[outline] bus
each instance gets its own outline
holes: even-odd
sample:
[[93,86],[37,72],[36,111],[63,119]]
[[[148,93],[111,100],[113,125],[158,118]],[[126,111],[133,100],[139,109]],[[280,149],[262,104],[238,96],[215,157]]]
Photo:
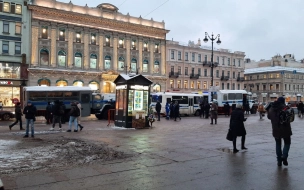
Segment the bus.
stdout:
[[[227,101],[231,107],[233,103],[234,104],[242,104],[244,108],[244,106],[246,102],[249,102],[249,105],[251,113],[254,113],[254,110],[257,105],[255,103],[251,98],[252,97],[250,92],[248,92],[245,90],[219,90],[215,92],[214,91],[213,99],[217,101],[218,105],[218,113],[220,114],[224,114],[224,105]],[[209,97],[209,100],[211,100],[211,97]]]
[[161,110],[161,115],[166,115],[166,111],[165,107],[167,102],[172,102],[178,101],[180,106],[180,114],[183,115],[199,115],[200,111],[200,109],[199,104],[204,101],[208,101],[208,92],[203,92],[202,94],[186,93],[179,93],[161,92],[157,92],[159,93],[155,93],[151,94],[151,105],[153,109],[154,110],[155,110],[155,106],[158,100],[160,102],[162,107]]
[[46,112],[46,109],[48,102],[53,102],[57,100],[62,101],[66,108],[64,116],[64,120],[67,121],[69,117],[68,113],[71,108],[71,102],[79,101],[81,104],[82,109],[81,114],[82,117],[89,116],[100,110],[104,102],[103,97],[100,93],[93,93],[90,87],[65,86],[61,87],[62,86],[29,86],[23,88],[23,102],[25,103],[30,100],[32,104],[36,106],[37,110],[36,116],[45,116]]

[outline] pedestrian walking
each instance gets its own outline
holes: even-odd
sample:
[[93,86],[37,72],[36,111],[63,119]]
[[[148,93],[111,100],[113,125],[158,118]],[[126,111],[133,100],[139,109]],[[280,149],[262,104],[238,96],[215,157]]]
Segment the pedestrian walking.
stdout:
[[[277,165],[282,167],[282,161],[285,166],[289,165],[287,160],[290,147],[291,143],[291,137],[292,133],[290,121],[288,120],[285,122],[281,122],[280,114],[282,111],[286,106],[284,97],[280,97],[276,100],[278,101],[273,102],[271,106],[268,111],[267,117],[271,120],[272,126],[272,132],[274,139],[275,137],[276,145]],[[284,144],[283,151],[282,150],[282,139],[284,140]]]
[[81,125],[81,116],[82,108],[80,102],[76,102],[78,108],[80,112],[80,113],[79,117],[77,117],[77,121],[79,128],[80,126],[80,130],[81,132],[84,127]]
[[48,102],[48,104],[46,108],[46,116],[45,117],[47,121],[47,124],[52,124],[53,115],[52,114],[52,110],[53,104],[52,106],[51,102]]
[[81,116],[80,115],[80,111],[76,104],[76,102],[72,102],[71,105],[71,109],[69,113],[70,116],[69,121],[69,130],[68,128],[67,132],[71,132],[72,124],[73,122],[74,124],[74,132],[78,132],[78,128],[77,117]]
[[227,101],[224,105],[224,108],[225,116],[230,116],[230,106],[228,102]]
[[168,101],[166,104],[166,108],[165,106],[166,110],[166,119],[169,120],[170,120],[170,104]]
[[66,107],[64,103],[62,102],[64,101],[60,101],[61,111],[62,111],[61,118],[61,123],[64,124],[65,124],[66,120]]
[[61,101],[57,100],[54,103],[53,107],[52,105],[52,113],[53,117],[52,124],[52,128],[50,128],[50,130],[54,130],[55,126],[55,125],[58,121],[59,125],[59,130],[62,130],[61,115],[62,117],[63,112],[62,108],[60,104],[60,102]]
[[171,101],[170,106],[170,118],[174,118],[175,117],[174,110],[174,103],[175,102]]
[[180,107],[178,101],[175,101],[174,108],[174,116],[175,120],[174,120],[175,122],[177,117],[178,118],[181,120],[180,114],[179,109],[180,111]]
[[266,111],[263,105],[262,104],[261,102],[258,106],[258,110],[260,118],[261,119],[262,119],[266,112]]
[[217,123],[218,111],[218,107],[215,101],[213,101],[210,108],[211,113],[210,117],[211,119],[211,123],[209,124],[213,124],[213,120],[214,120],[216,125]]
[[160,121],[160,117],[161,105],[159,101],[158,100],[155,107],[156,113],[157,111],[158,121]]
[[246,114],[250,114],[250,106],[248,100],[245,104],[245,112]]
[[205,118],[208,119],[209,118],[210,104],[207,102],[206,101],[204,106],[205,114]]
[[11,130],[11,128],[19,122],[20,126],[20,130],[24,130],[22,127],[22,114],[23,116],[22,112],[21,103],[19,102],[17,102],[15,106],[15,116],[16,120],[13,124],[9,125],[9,129]]
[[241,104],[237,104],[235,110],[232,111],[230,121],[230,125],[229,127],[233,136],[233,153],[236,153],[240,151],[236,148],[236,140],[238,136],[241,136],[241,149],[247,149],[245,146],[245,142],[246,130],[244,126],[244,120],[245,122],[247,118],[244,117],[244,115]]
[[28,101],[26,106],[23,111],[23,114],[25,114],[26,122],[26,132],[24,138],[30,137],[29,136],[29,125],[31,125],[31,137],[35,138],[34,137],[34,123],[36,119],[35,117],[37,109],[36,108],[32,103],[31,101]]
[[205,112],[204,107],[204,102],[203,100],[200,104],[200,118],[203,117],[203,119],[205,114],[203,113]]

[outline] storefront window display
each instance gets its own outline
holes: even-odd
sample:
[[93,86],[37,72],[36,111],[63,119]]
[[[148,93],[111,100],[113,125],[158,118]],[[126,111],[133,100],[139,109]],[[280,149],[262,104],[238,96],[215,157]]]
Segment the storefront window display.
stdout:
[[60,80],[56,81],[56,86],[68,86],[68,82],[65,80]]
[[8,63],[0,62],[0,78],[18,79],[20,78],[20,63]]
[[15,105],[14,103],[19,102],[20,100],[20,87],[0,87],[0,101],[2,101],[3,107],[11,107]]

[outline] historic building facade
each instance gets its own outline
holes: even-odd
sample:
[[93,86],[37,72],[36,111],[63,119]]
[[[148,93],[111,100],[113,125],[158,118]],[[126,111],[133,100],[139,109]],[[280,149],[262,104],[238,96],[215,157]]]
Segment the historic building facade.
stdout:
[[28,7],[32,14],[32,35],[31,62],[29,70],[29,79],[28,86],[42,85],[55,86],[77,85],[78,86],[91,86],[94,90],[106,93],[115,92],[115,86],[113,82],[119,73],[137,73],[145,76],[154,82],[153,89],[166,89],[165,53],[166,43],[165,39],[168,32],[165,28],[164,22],[158,22],[141,18],[136,18],[129,15],[124,15],[118,12],[118,8],[113,5],[105,3],[99,5],[95,8],[84,6],[73,5],[72,3],[64,3],[53,0],[35,0]]
[[0,99],[4,107],[13,107],[16,102],[20,101],[22,93],[22,86],[24,86],[28,77],[27,74],[27,65],[30,61],[30,57],[26,57],[30,52],[30,15],[27,9],[27,1],[21,0],[1,0],[0,3],[0,71]]
[[287,54],[283,56],[279,55],[274,56],[271,60],[252,61],[249,59],[245,59],[245,87],[248,91],[252,92],[252,96],[256,101],[261,102],[267,102],[276,100],[279,97],[284,95],[287,102],[292,101],[296,101],[302,99],[304,92],[304,63],[301,61],[296,61],[293,55]]
[[[167,41],[167,72],[169,79],[167,82],[167,91],[170,92],[204,92],[209,91],[211,84],[211,48],[206,47],[202,47],[199,40],[197,44],[191,41],[187,44],[182,44],[175,41]],[[214,49],[214,55],[213,59],[214,64],[213,73],[213,86],[217,86],[217,89],[226,89],[235,90],[244,88],[243,82],[244,80],[244,61],[245,53],[238,51],[232,52],[226,49]]]

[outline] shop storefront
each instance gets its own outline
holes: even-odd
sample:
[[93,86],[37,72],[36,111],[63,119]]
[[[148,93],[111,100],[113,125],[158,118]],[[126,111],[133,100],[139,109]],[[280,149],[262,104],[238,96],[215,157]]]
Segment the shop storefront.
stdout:
[[22,82],[21,81],[3,80],[0,79],[0,100],[2,103],[4,108],[7,107],[12,107],[16,104],[15,103],[20,101],[20,86]]

